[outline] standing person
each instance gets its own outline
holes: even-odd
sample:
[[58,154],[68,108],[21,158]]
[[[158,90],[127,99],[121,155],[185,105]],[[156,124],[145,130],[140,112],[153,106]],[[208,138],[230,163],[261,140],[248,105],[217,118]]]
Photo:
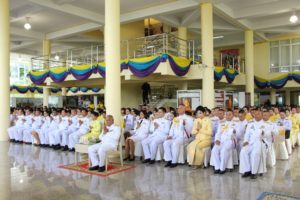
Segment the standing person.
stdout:
[[212,123],[209,117],[206,116],[205,109],[202,107],[198,107],[196,111],[195,112],[196,119],[194,120],[192,132],[195,136],[195,140],[192,141],[187,147],[187,159],[188,163],[194,167],[194,169],[195,169],[202,165],[204,160],[204,149],[211,146],[212,128]]
[[142,92],[143,104],[145,105],[149,104],[149,96],[147,95],[151,95],[151,88],[149,84],[150,83],[145,82],[142,86],[142,88],[141,86]]

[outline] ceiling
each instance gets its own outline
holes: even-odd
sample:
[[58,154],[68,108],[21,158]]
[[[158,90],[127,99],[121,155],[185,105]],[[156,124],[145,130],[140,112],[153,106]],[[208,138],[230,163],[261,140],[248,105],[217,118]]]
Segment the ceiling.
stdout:
[[[104,23],[104,0],[10,0],[11,30],[11,51],[29,54],[38,55],[42,55],[42,40],[46,38],[52,40],[52,52],[61,51],[66,49],[98,43],[100,39],[84,33],[95,31],[99,32],[103,29]],[[252,28],[255,32],[255,41],[262,41],[267,40],[276,35],[285,34],[296,34],[300,33],[300,20],[294,24],[289,23],[289,18],[294,11],[300,17],[300,0],[210,0],[214,5],[214,36],[223,35],[224,38],[214,40],[215,47],[244,44],[244,39],[243,30]],[[195,39],[200,39],[200,9],[199,5],[203,0],[121,0],[121,22],[123,24],[140,20],[150,17],[154,18],[164,23],[174,26],[186,26]],[[28,17],[32,26],[32,30],[26,31],[23,27],[26,17]]]

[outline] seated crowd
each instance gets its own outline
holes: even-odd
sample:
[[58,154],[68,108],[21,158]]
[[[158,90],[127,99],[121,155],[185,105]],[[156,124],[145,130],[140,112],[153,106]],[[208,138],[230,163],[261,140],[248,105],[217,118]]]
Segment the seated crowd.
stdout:
[[83,108],[79,109],[71,108],[56,109],[40,108],[11,108],[11,126],[8,130],[9,137],[11,142],[27,144],[32,144],[43,147],[50,147],[55,150],[70,151],[75,151],[75,145],[79,143],[90,145],[88,151],[91,164],[90,170],[105,171],[105,160],[106,152],[117,149],[121,137],[125,137],[125,156],[124,160],[131,161],[135,160],[135,150],[138,144],[143,152],[143,163],[154,164],[158,153],[163,152],[163,158],[166,163],[165,167],[174,168],[178,166],[180,157],[194,169],[210,164],[214,169],[214,173],[221,175],[234,168],[233,166],[239,164],[239,172],[245,177],[256,178],[258,174],[267,173],[267,166],[274,166],[276,162],[275,142],[277,137],[283,137],[284,147],[288,155],[291,155],[295,146],[300,144],[300,135],[299,131],[300,119],[300,107],[290,107],[249,107],[229,109],[219,108],[210,109],[200,106],[193,113],[187,112],[184,105],[179,105],[177,109],[171,108],[167,110],[163,107],[149,111],[147,106],[140,110],[128,108],[122,108],[121,112],[122,118],[121,128],[114,124],[114,117],[106,114],[102,109],[95,110]]

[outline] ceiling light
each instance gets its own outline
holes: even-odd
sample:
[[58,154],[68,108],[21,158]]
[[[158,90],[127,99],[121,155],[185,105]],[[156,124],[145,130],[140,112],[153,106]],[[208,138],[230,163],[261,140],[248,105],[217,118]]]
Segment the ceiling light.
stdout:
[[26,24],[25,22],[24,27],[26,30],[30,30],[31,28],[31,24],[29,22],[29,17],[26,17]]
[[222,35],[218,36],[214,36],[213,39],[221,39],[225,37]]
[[298,20],[298,19],[297,15],[294,14],[290,17],[289,21],[292,23],[296,23]]
[[59,60],[59,56],[56,54],[54,58],[55,60]]

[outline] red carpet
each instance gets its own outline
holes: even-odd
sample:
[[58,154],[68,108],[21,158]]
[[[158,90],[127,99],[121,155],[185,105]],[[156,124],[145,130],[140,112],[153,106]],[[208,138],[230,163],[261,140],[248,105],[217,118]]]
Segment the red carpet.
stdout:
[[59,168],[80,172],[93,175],[102,176],[107,176],[129,170],[135,168],[135,166],[133,165],[125,164],[122,166],[119,164],[109,164],[108,166],[108,170],[104,172],[93,171],[89,171],[88,168],[89,168],[88,163],[86,160],[85,162],[81,162],[67,165],[59,166]]

